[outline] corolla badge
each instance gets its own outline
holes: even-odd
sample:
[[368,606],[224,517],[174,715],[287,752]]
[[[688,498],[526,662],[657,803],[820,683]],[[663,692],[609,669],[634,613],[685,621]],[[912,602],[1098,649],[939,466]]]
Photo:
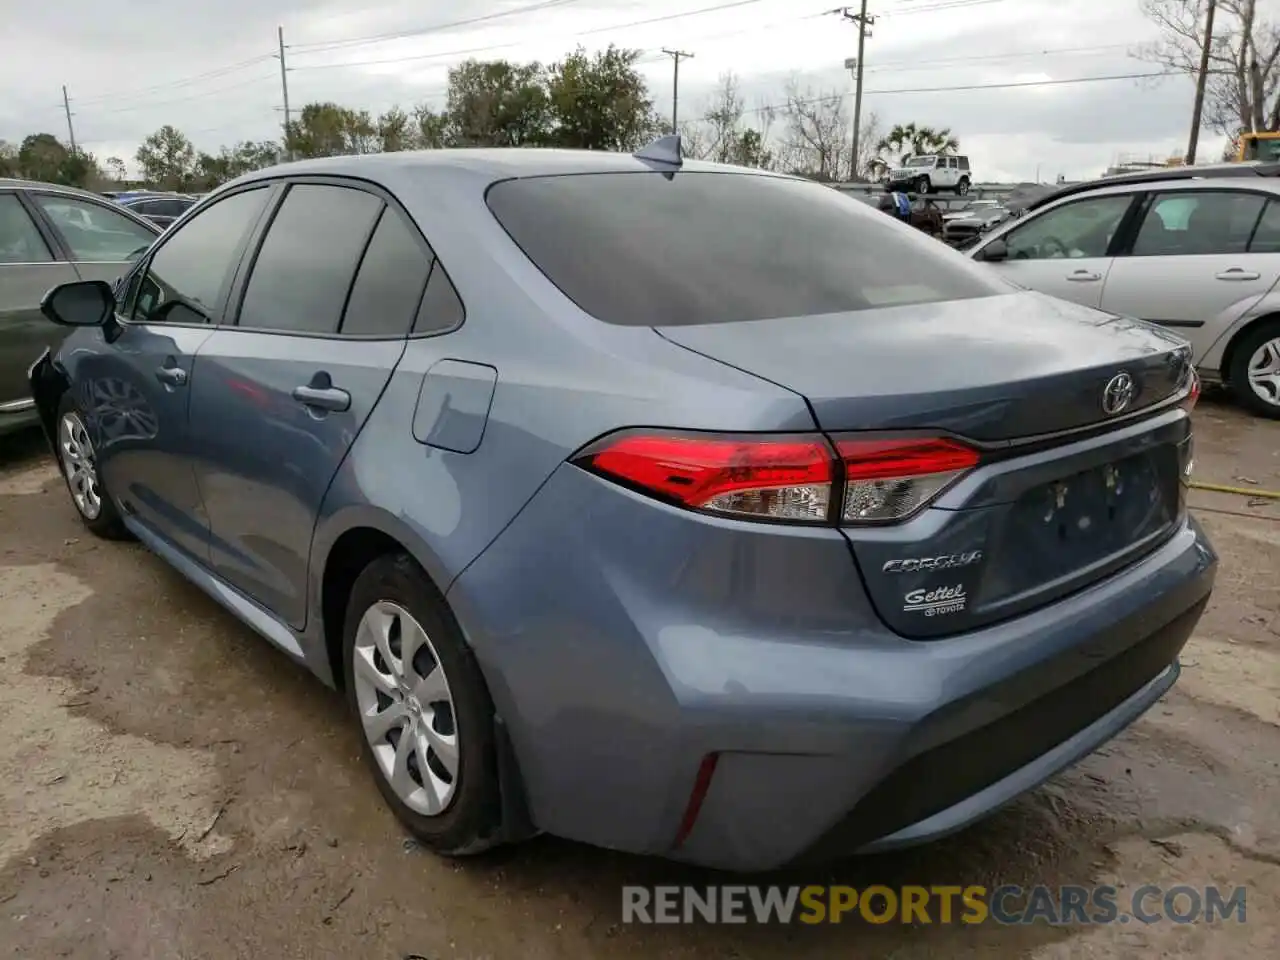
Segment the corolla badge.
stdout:
[[1136,385],[1131,375],[1126,372],[1122,372],[1110,379],[1104,388],[1102,398],[1102,410],[1108,415],[1116,415],[1123,411],[1130,405],[1136,393]]
[[907,573],[951,569],[968,566],[980,562],[983,558],[983,553],[980,549],[967,552],[935,556],[891,560],[884,563],[881,571],[885,573]]

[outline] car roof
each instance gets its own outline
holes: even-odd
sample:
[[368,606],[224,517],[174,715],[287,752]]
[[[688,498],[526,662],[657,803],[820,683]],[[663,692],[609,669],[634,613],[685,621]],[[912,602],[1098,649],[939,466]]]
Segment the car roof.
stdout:
[[[353,177],[389,186],[429,170],[454,179],[467,179],[479,186],[511,178],[595,173],[665,171],[673,169],[670,165],[641,159],[631,154],[601,151],[529,148],[452,148],[436,150],[409,151],[316,158],[282,164],[246,174],[230,183],[237,184],[301,175]],[[731,172],[790,179],[790,175],[685,158],[679,170],[696,172]]]
[[74,196],[100,200],[104,199],[101,195],[74,187],[64,185],[14,178],[0,178],[0,190],[9,189],[33,189],[43,191],[61,193]]
[[1224,163],[1196,166],[1170,167],[1100,178],[1069,185],[1051,192],[1027,205],[1026,212],[1030,212],[1071,196],[1098,191],[1111,187],[1124,188],[1136,185],[1160,184],[1175,182],[1197,183],[1205,180],[1271,178],[1280,177],[1280,164],[1271,160],[1247,163]]

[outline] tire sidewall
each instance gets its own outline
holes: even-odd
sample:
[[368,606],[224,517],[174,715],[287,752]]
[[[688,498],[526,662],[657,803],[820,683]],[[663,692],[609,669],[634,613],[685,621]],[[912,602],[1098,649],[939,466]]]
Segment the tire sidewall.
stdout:
[[[443,598],[418,565],[408,555],[389,555],[373,561],[357,578],[349,598],[343,632],[343,669],[348,706],[357,728],[362,754],[382,795],[397,816],[419,840],[440,854],[457,855],[478,852],[495,844],[500,809],[492,703],[477,663]],[[459,747],[458,781],[448,809],[435,816],[424,816],[409,808],[396,794],[382,772],[362,728],[354,681],[353,651],[358,626],[367,609],[381,601],[390,601],[407,610],[427,632],[446,677],[452,696]]]
[[970,187],[970,182],[968,178],[964,177],[958,182],[956,190],[959,195],[964,196],[968,194]]
[[1231,363],[1231,368],[1228,372],[1228,384],[1237,401],[1248,410],[1256,415],[1272,419],[1280,419],[1280,405],[1269,403],[1256,394],[1248,379],[1249,364],[1254,354],[1263,343],[1280,336],[1280,323],[1269,322],[1247,334],[1234,350]]

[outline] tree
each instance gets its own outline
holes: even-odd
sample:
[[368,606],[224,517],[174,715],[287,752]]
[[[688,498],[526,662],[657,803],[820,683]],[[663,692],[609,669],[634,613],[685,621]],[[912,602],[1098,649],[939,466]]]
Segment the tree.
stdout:
[[105,162],[106,171],[112,179],[119,183],[123,183],[128,179],[126,166],[124,162],[121,158],[112,156],[108,158]]
[[355,111],[331,102],[316,102],[304,105],[298,120],[289,122],[285,140],[285,149],[300,158],[317,157],[377,152],[379,142],[374,122],[368,111]]
[[0,139],[0,177],[15,177],[19,175],[18,148],[7,141]]
[[881,133],[882,127],[878,115],[874,112],[868,112],[861,121],[856,168],[851,178],[855,180],[875,180],[887,169],[888,165],[882,156],[880,145],[883,138]]
[[394,152],[414,148],[416,139],[411,118],[396,105],[378,117],[375,126],[380,150],[384,152]]
[[722,75],[715,90],[703,109],[703,115],[699,120],[688,121],[681,125],[681,136],[686,153],[699,158],[751,167],[770,168],[774,165],[773,151],[768,148],[768,129],[773,119],[773,112],[766,107],[754,112],[761,116],[762,130],[745,126],[744,120],[747,110],[739,89],[737,78],[731,71]]
[[845,95],[835,92],[816,93],[810,88],[801,88],[793,77],[785,87],[785,102],[781,110],[784,126],[780,141],[782,165],[791,172],[825,182],[844,179],[850,167],[850,120],[844,108]]
[[449,69],[447,107],[449,144],[459,146],[492,147],[544,145],[547,141],[551,118],[551,108],[543,81],[543,69],[539,63],[515,64],[505,60],[481,61],[471,59]]
[[413,110],[413,132],[416,145],[424,149],[440,149],[450,145],[450,122],[447,114],[434,111],[427,104],[419,104]]
[[29,179],[47,182],[58,182],[68,159],[69,151],[54,135],[47,133],[30,134],[23,139],[18,151],[17,160],[20,174]]
[[545,79],[549,126],[547,142],[552,145],[569,148],[626,151],[638,149],[650,140],[659,126],[645,82],[634,66],[642,51],[618,48],[610,45],[607,50],[589,56],[582,47],[548,69]]
[[876,145],[877,155],[887,152],[900,157],[901,162],[905,162],[911,155],[944,155],[956,152],[959,148],[959,141],[951,133],[949,127],[938,130],[928,126],[919,126],[915,122],[896,125]]
[[[1259,15],[1257,0],[1218,0],[1209,58],[1210,73],[1207,78],[1203,119],[1207,126],[1229,137],[1244,131],[1280,131],[1280,22]],[[1141,9],[1159,30],[1159,39],[1135,49],[1134,56],[1172,71],[1198,76],[1203,51],[1206,7],[1203,0],[1141,0]]]
[[196,165],[195,185],[204,190],[210,190],[246,173],[276,164],[280,159],[280,144],[273,141],[252,142],[244,141],[230,147],[223,146],[216,155],[200,152]]
[[197,159],[194,147],[184,134],[171,125],[166,124],[144,140],[136,154],[136,159],[140,166],[145,180],[161,189],[186,190],[194,180],[197,172],[196,163]]

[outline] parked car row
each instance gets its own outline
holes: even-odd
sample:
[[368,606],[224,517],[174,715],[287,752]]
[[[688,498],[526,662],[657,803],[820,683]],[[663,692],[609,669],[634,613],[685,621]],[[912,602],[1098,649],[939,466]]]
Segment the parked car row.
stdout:
[[199,201],[201,195],[182,194],[153,191],[130,191],[102,194],[117,203],[130,209],[134,212],[160,227],[166,228],[174,222]]

